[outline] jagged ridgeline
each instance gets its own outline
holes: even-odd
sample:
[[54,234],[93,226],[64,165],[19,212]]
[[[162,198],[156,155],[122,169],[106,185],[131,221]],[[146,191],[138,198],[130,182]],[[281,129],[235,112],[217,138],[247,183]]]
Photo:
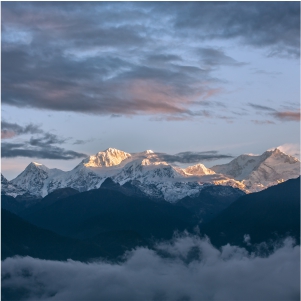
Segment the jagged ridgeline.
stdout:
[[30,163],[23,172],[11,181],[7,181],[4,176],[1,177],[2,187],[2,194],[11,196],[15,198],[40,198],[44,197],[56,189],[69,187],[81,192],[99,188],[106,179],[110,178],[121,186],[130,185],[137,192],[153,199],[162,200],[174,203],[186,197],[197,197],[204,187],[216,185],[230,186],[241,190],[247,193],[259,191],[300,175],[300,161],[295,158],[284,153],[277,149],[265,152],[261,155],[241,155],[227,164],[214,166],[210,169],[201,164],[194,165],[183,169],[163,161],[159,155],[150,150],[144,152],[132,154],[115,149],[109,148],[83,160],[73,170],[65,172],[56,168],[50,169],[43,165],[35,162]]

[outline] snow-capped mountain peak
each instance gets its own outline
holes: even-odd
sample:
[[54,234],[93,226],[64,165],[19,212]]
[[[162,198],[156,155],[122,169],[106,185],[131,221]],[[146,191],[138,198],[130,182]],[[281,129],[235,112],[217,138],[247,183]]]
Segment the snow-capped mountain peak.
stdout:
[[301,162],[296,158],[283,152],[277,148],[273,149],[275,150],[269,150],[264,153],[264,154],[266,153],[268,157],[277,158],[281,158],[285,160],[287,162],[285,163],[293,164],[299,162]]
[[297,178],[300,174],[300,161],[297,159],[284,153],[277,148],[273,150],[269,150],[260,155],[246,155],[246,154],[239,156],[227,164],[217,165],[211,168],[213,170],[217,173],[223,174],[242,182],[250,192],[259,191],[265,188],[287,180],[291,178]]
[[124,166],[119,173],[115,174],[117,175],[112,178],[116,181],[122,184],[126,182],[134,179],[138,180],[142,183],[148,183],[159,182],[164,179],[166,180],[181,176],[172,166],[167,163],[163,161],[159,161],[155,155],[154,159],[152,156],[144,157],[138,156],[137,158],[131,161]]
[[6,195],[13,196],[11,197],[16,197],[16,196],[25,194],[27,191],[13,184],[9,181],[1,174],[1,194]]
[[[17,187],[37,196],[44,196],[56,189],[66,187],[74,188],[81,192],[92,189],[97,189],[109,177],[120,185],[133,181],[142,192],[153,197],[158,197],[173,202],[184,196],[197,194],[203,184],[216,185],[228,185],[239,188],[247,192],[259,191],[277,183],[298,177],[300,173],[300,161],[297,159],[282,152],[278,149],[269,150],[260,155],[246,154],[239,156],[227,164],[217,165],[209,169],[202,164],[197,164],[183,169],[163,161],[161,155],[149,150],[143,152],[130,154],[114,148],[109,148],[85,159],[73,169],[66,172],[56,169],[49,169],[45,165],[35,162],[30,163],[21,174],[7,184],[6,178],[2,178],[2,187],[15,193]],[[13,186],[9,189],[8,184]]]
[[11,181],[12,184],[30,192],[35,195],[40,195],[40,191],[41,191],[44,185],[45,180],[47,180],[49,175],[49,169],[45,166],[41,164],[37,164],[33,162],[31,162],[25,169],[21,174]]
[[146,150],[145,152],[144,150],[144,153],[149,154],[154,154],[154,151],[150,150]]
[[44,165],[40,163],[35,162],[31,162],[25,169],[24,171],[29,171],[42,170],[46,172],[46,174],[49,170],[49,168]]
[[8,180],[2,175],[2,172],[1,174],[1,184],[8,184]]
[[114,148],[109,148],[104,151],[101,151],[97,153],[97,154],[93,156],[93,155],[83,160],[82,163],[87,167],[109,167],[118,165],[123,161],[129,158],[131,158],[131,154],[122,151]]
[[208,168],[207,168],[202,164],[195,164],[197,165],[190,166],[182,170],[188,175],[205,175],[214,174],[216,173],[212,170]]

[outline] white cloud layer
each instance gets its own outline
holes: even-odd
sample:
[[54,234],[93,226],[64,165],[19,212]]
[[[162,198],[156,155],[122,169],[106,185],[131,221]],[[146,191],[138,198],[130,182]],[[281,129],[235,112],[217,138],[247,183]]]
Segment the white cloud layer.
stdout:
[[192,301],[207,300],[299,300],[300,294],[300,246],[294,246],[292,239],[288,238],[268,256],[250,255],[245,249],[234,246],[226,245],[220,250],[213,247],[208,240],[190,236],[181,236],[172,241],[162,243],[157,246],[157,251],[170,256],[160,256],[154,251],[144,248],[139,248],[129,253],[124,263],[116,264],[101,261],[89,263],[71,261],[63,262],[35,259],[30,257],[21,257],[9,258],[2,262],[2,286],[3,292],[10,289],[16,291],[28,290],[28,300],[129,300],[133,301],[150,300],[188,300]]

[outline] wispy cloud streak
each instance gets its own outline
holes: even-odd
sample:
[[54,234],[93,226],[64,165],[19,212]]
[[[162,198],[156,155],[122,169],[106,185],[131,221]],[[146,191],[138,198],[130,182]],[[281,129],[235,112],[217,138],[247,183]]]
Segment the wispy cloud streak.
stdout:
[[233,156],[224,154],[220,154],[216,151],[195,152],[190,152],[186,151],[188,152],[183,152],[173,155],[168,154],[164,153],[155,153],[158,158],[163,161],[165,161],[169,163],[176,163],[174,162],[183,163],[196,163],[204,161],[209,161],[221,159],[226,159],[233,158]]

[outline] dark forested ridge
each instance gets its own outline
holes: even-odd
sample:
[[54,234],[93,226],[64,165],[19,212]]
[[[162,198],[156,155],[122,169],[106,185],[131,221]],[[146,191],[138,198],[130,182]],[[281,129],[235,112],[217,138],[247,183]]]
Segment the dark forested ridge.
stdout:
[[109,189],[96,189],[70,196],[25,216],[26,220],[40,227],[51,230],[60,234],[83,239],[89,239],[102,232],[128,230],[135,231],[144,237],[171,238],[174,231],[177,230],[181,231],[191,228],[196,222],[192,212],[185,208],[175,206],[166,202],[154,202],[146,198],[132,197],[122,194],[121,192]]
[[61,236],[48,230],[42,229],[25,221],[14,214],[4,209],[1,209],[1,260],[15,255],[26,256],[30,256],[43,259],[64,260],[71,258],[75,260],[87,260],[88,258],[99,257],[109,257],[110,254],[97,245],[85,243],[74,239]]
[[289,235],[295,238],[297,243],[300,244],[300,177],[296,179],[292,179],[274,186],[270,187],[265,190],[243,196],[233,203],[212,220],[201,226],[201,231],[209,236],[213,244],[220,246],[228,243],[238,245],[243,245],[243,239],[245,234],[249,234],[251,238],[251,243],[259,243],[271,239],[275,239],[278,237],[285,237]]
[[[195,226],[199,226],[201,236],[206,234],[214,245],[221,246],[228,243],[242,246],[246,246],[243,240],[245,234],[250,235],[252,244],[290,235],[299,243],[300,239],[300,177],[277,185],[260,192],[245,195],[241,192],[230,187],[231,191],[224,194],[220,192],[225,188],[212,187],[204,188],[204,192],[195,198],[185,198],[175,205],[167,202],[154,201],[135,192],[131,187],[116,186],[112,181],[108,180],[101,188],[80,193],[73,189],[66,188],[55,191],[36,204],[22,210],[18,213],[23,219],[5,210],[2,210],[2,258],[17,255],[27,255],[40,258],[63,260],[69,258],[80,260],[86,260],[97,257],[103,257],[115,260],[126,251],[139,246],[146,246],[151,247],[155,242],[172,238],[174,232],[186,230],[195,234]],[[4,196],[5,206],[15,210],[14,206],[21,203],[8,196]],[[205,219],[210,220],[204,224]]]

